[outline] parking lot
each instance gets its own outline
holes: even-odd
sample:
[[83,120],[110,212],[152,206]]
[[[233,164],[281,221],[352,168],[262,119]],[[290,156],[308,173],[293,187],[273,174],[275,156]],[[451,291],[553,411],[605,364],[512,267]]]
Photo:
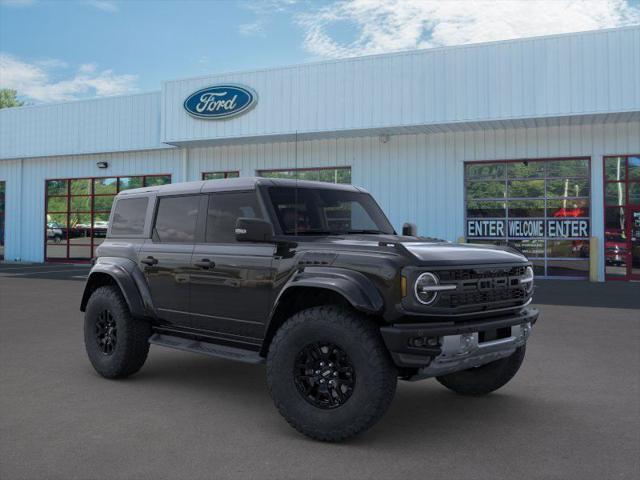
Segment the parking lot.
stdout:
[[96,375],[84,353],[81,312],[77,311],[88,266],[0,264],[0,477],[4,479],[271,479],[446,478],[465,479],[631,479],[640,476],[640,284],[539,281],[536,302],[543,312],[529,344],[524,366],[515,379],[502,390],[482,398],[463,398],[448,391],[434,381],[399,383],[397,395],[387,415],[369,432],[344,444],[322,444],[301,436],[287,425],[273,406],[266,387],[264,368],[154,347],[143,369],[131,379],[110,382]]

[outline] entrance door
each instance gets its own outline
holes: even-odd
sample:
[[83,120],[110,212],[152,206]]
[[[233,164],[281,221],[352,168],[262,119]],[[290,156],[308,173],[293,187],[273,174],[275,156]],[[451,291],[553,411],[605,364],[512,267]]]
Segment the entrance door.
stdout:
[[629,243],[629,259],[628,263],[629,269],[628,274],[631,280],[640,280],[640,206],[634,206],[628,208],[629,216],[628,224],[630,228]]
[[640,280],[640,155],[605,157],[604,162],[605,230],[605,271],[607,280]]

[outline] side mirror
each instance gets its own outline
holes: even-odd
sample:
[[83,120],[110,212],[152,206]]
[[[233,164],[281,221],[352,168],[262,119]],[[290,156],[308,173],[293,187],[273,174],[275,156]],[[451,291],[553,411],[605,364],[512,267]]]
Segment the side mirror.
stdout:
[[417,227],[415,224],[406,222],[408,223],[403,223],[402,231],[402,235],[405,236],[417,236]]
[[237,219],[235,229],[236,241],[255,242],[272,242],[273,238],[273,227],[271,223],[262,219],[246,218],[241,217]]

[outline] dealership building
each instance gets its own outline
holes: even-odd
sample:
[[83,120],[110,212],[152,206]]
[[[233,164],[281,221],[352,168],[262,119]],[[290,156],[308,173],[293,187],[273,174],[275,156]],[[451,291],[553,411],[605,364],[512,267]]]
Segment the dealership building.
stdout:
[[406,221],[417,224],[419,234],[459,242],[509,244],[528,255],[540,276],[598,280],[640,280],[640,26],[616,29],[404,52],[234,73],[224,73],[164,82],[159,92],[6,109],[0,110],[0,250],[6,261],[50,262],[88,262],[103,239],[111,205],[116,192],[142,186],[215,178],[269,176],[349,183],[364,187],[374,195],[398,231]]

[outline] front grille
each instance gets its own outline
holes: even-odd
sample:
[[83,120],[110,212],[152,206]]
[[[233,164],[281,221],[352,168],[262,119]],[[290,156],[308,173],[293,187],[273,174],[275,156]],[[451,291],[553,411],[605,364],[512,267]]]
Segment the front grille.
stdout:
[[520,281],[525,274],[527,265],[508,266],[495,266],[444,270],[436,272],[441,284],[456,284],[456,290],[442,293],[434,306],[450,312],[459,311],[481,311],[521,305],[525,303],[529,298],[524,285]]
[[464,305],[483,304],[498,302],[515,301],[521,301],[526,300],[527,296],[523,288],[507,288],[509,289],[504,289],[484,291],[477,291],[459,294],[451,294],[448,298],[449,306],[453,308]]
[[504,277],[520,277],[524,275],[526,266],[514,266],[516,267],[496,268],[490,268],[462,269],[437,272],[441,282],[446,282],[481,279]]

